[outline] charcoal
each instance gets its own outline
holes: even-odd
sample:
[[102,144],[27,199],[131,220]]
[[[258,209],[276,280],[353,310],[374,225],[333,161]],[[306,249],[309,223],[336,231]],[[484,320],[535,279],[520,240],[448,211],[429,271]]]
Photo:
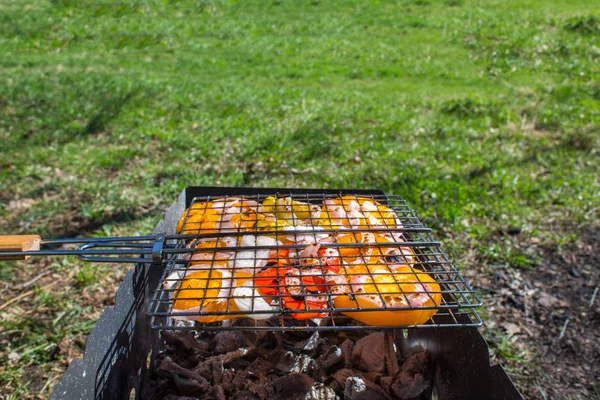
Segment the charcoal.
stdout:
[[223,388],[219,385],[215,386],[214,385],[215,400],[227,400]]
[[212,372],[211,377],[211,384],[214,385],[219,385],[222,383],[223,373],[223,363],[217,360],[212,360],[210,365],[211,365]]
[[162,333],[162,335],[166,343],[176,348],[189,353],[191,351],[195,350],[199,350],[208,351],[210,347],[208,343],[200,340],[197,340],[191,332],[179,333],[171,333],[166,331]]
[[335,372],[325,383],[329,385],[338,395],[343,395],[346,385],[346,381],[348,378],[353,376],[362,378],[366,380],[360,371],[352,370],[354,369],[345,368]]
[[198,381],[200,384],[203,380],[205,384],[206,381],[202,376],[198,374],[193,370],[183,367],[174,362],[170,357],[165,357],[161,362],[159,368],[159,372],[169,374],[173,376],[179,375],[190,380]]
[[235,371],[228,369],[224,369],[222,375],[222,380],[221,385],[226,393],[232,393],[234,390],[233,383],[236,373]]
[[314,342],[314,345],[312,349],[306,349],[309,351],[305,351],[310,357],[316,359],[325,353],[327,353],[332,346],[334,346],[329,339],[325,338],[319,336]]
[[351,376],[347,378],[344,391],[345,398],[349,400],[391,400],[391,397],[387,395],[383,389],[379,386],[370,381],[357,376]]
[[319,339],[319,332],[301,331],[290,331],[288,332],[276,332],[275,335],[276,341],[277,339],[278,346],[283,348],[310,350],[314,349],[316,344]]
[[223,389],[220,385],[216,385],[211,388],[207,393],[200,397],[195,398],[197,399],[202,400],[227,400],[227,398]]
[[317,358],[316,363],[319,367],[326,369],[326,370],[339,363],[343,358],[341,349],[337,346],[332,346],[320,356]]
[[340,347],[344,361],[344,368],[351,368],[352,364],[351,359],[352,350],[354,345],[354,342],[350,339],[346,339],[340,346]]
[[339,396],[337,396],[335,392],[330,388],[321,383],[315,383],[310,389],[305,398],[307,400],[340,400]]
[[257,358],[248,366],[247,371],[253,374],[258,376],[261,375],[266,375],[273,367],[271,363],[259,357],[260,358]]
[[199,396],[205,393],[209,389],[209,385],[207,381],[203,378],[196,380],[181,376],[177,374],[172,374],[172,381],[174,386],[179,393],[186,396]]
[[[268,350],[260,347],[250,347],[243,350],[243,354],[239,356],[239,359],[243,360],[248,362],[248,365],[256,359],[256,358],[261,357],[265,358],[265,357],[269,352]],[[237,358],[228,358],[225,362],[227,365],[231,361],[235,360]]]
[[286,400],[305,399],[313,384],[313,379],[307,375],[303,374],[289,374],[278,379],[272,383],[274,391],[275,399]]
[[238,359],[247,353],[247,349],[239,349],[223,354],[210,357],[199,363],[193,368],[194,372],[208,380],[212,380],[213,384],[220,384],[224,364],[232,360]]
[[253,342],[249,340],[248,335],[245,335],[245,332],[233,331],[225,331],[217,334],[214,339],[215,347],[215,353],[220,354],[229,352],[245,347],[252,346]]
[[201,362],[192,370],[197,374],[208,380],[212,379],[212,372],[213,368],[210,360],[202,362]]
[[239,370],[241,371],[237,371],[232,381],[232,385],[235,389],[240,390],[242,390],[246,388],[246,383],[249,373],[250,372],[243,370]]
[[385,333],[381,332],[376,332],[362,338],[356,342],[352,350],[351,359],[353,366],[361,371],[383,373],[386,369],[386,346]]
[[231,369],[236,370],[246,369],[251,363],[251,361],[246,360],[242,358],[238,358],[229,361],[226,363],[224,363],[224,366]]
[[295,362],[295,355],[291,351],[285,350],[281,348],[276,348],[267,355],[267,360],[273,365],[274,369],[281,372],[286,373],[290,372],[294,366]]
[[268,350],[272,350],[278,348],[278,342],[274,332],[262,332],[264,333],[257,341],[255,346],[260,349]]
[[395,378],[394,376],[384,376],[380,378],[379,382],[381,387],[383,388],[385,392],[389,394],[391,393],[391,389],[390,388]]
[[268,399],[273,397],[273,389],[269,386],[264,385],[263,383],[259,383],[249,382],[247,386],[248,390],[256,397],[261,400],[263,400]]
[[[208,348],[203,345],[205,344],[198,343],[191,333],[179,334],[175,334],[164,332],[163,336],[165,340],[165,345],[171,349],[170,352],[173,359],[177,361],[177,363],[186,368],[192,368],[196,366],[200,357],[208,355]],[[190,354],[195,355],[190,358]]]
[[259,398],[249,391],[238,391],[232,398],[232,400],[258,400]]
[[341,349],[337,346],[330,346],[324,353],[318,357],[315,363],[316,367],[315,372],[311,375],[318,380],[322,380],[325,376],[329,374],[329,371],[335,367],[342,366],[344,363]]
[[[421,399],[432,385],[431,357],[429,351],[416,351],[407,346],[402,339],[389,333],[377,332],[365,335],[366,331],[312,333],[304,331],[253,333],[237,331],[198,332],[195,337],[190,334],[165,334],[165,346],[155,362],[141,394],[144,400],[163,400],[168,393],[172,400],[183,400],[190,396],[202,400],[236,399],[241,400],[305,399],[312,400],[338,400],[343,399],[358,400]],[[397,348],[404,352],[407,358],[400,358]]]
[[390,388],[391,392],[400,399],[411,399],[420,396],[430,385],[430,351],[426,351],[410,354],[403,364],[399,373]]
[[399,373],[400,369],[398,361],[398,356],[395,350],[394,339],[392,334],[386,332],[385,337],[385,342],[384,346],[386,354],[385,355],[385,360],[387,375],[391,376],[395,376]]
[[164,379],[154,380],[156,379],[149,379],[145,380],[141,386],[141,390],[140,397],[146,400],[163,400],[165,397],[165,393],[167,392],[170,385],[169,381]]
[[301,355],[296,356],[293,367],[292,366],[291,372],[295,373],[302,374],[312,375],[316,368],[315,360],[304,354],[299,354]]
[[385,376],[381,373],[373,372],[364,372],[363,375],[366,379],[375,383],[378,383],[383,376]]

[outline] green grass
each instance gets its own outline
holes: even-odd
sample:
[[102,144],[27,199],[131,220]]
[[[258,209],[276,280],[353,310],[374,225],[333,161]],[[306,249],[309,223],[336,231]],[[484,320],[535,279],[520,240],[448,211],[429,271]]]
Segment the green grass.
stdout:
[[[517,268],[537,268],[537,259],[516,246],[504,232],[510,226],[521,227],[524,236],[560,244],[570,227],[590,224],[598,218],[598,152],[600,132],[600,17],[596,1],[290,1],[81,1],[0,1],[0,233],[36,232],[48,236],[147,233],[184,186],[207,185],[378,188],[403,196],[437,232],[454,259],[482,263],[505,262]],[[68,284],[49,297],[35,296],[53,316],[66,311],[70,318],[57,321],[61,329],[52,329],[53,318],[36,322],[25,317],[0,322],[0,335],[16,349],[29,347],[32,363],[52,372],[63,355],[50,355],[44,344],[55,345],[65,336],[85,335],[92,328],[75,294],[103,288],[92,268],[73,265],[62,271]],[[33,397],[17,372],[23,363],[0,369],[1,385]],[[2,263],[0,277],[8,282],[19,281],[23,263]],[[16,205],[16,199],[33,199],[27,208]],[[35,325],[29,335],[14,335]]]

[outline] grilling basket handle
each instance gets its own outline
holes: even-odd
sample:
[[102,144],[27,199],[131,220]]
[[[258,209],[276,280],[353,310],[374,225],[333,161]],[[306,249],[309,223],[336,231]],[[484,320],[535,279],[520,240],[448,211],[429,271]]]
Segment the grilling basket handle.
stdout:
[[[0,261],[25,260],[33,256],[75,256],[84,261],[93,262],[140,263],[150,262],[154,264],[162,263],[164,254],[168,247],[165,242],[169,239],[168,235],[135,236],[125,237],[73,238],[44,240],[38,235],[0,235]],[[60,247],[64,245],[71,247],[66,249]]]
[[28,258],[29,256],[25,254],[21,255],[5,255],[2,253],[19,253],[31,251],[40,251],[41,237],[38,235],[2,235],[0,238],[0,260],[23,260]]
[[[43,239],[38,235],[0,235],[0,261],[9,260],[24,260],[32,256],[77,256],[80,260],[91,262],[144,263],[161,264],[167,255],[187,253],[193,253],[197,249],[185,247],[178,247],[176,243],[180,240],[203,239],[214,239],[225,236],[238,236],[246,234],[259,235],[278,234],[276,230],[269,230],[246,233],[242,232],[201,233],[197,234],[164,234],[144,236],[105,237],[79,238]],[[400,245],[408,247],[425,246],[435,246],[441,244],[436,241],[390,242],[387,245]],[[203,248],[204,251],[238,251],[246,248],[237,245],[232,247]],[[281,248],[304,248],[306,244],[283,245]],[[430,232],[429,228],[412,228],[411,231]],[[371,243],[353,243],[353,247],[369,246]],[[345,247],[349,244],[334,244],[328,244],[328,247]],[[295,234],[309,233],[313,230],[296,230]],[[255,245],[251,249],[264,249],[270,246]],[[372,229],[355,229],[356,232],[368,232]],[[323,233],[336,231],[329,229],[323,229]],[[60,246],[72,246],[68,250]]]

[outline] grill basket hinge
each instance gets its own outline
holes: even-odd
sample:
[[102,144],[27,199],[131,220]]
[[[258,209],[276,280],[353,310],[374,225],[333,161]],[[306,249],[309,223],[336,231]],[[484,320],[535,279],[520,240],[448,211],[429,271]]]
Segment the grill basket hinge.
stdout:
[[157,236],[152,247],[151,260],[152,265],[154,266],[158,265],[162,265],[163,257],[163,248],[165,241],[166,238],[164,234],[162,235]]

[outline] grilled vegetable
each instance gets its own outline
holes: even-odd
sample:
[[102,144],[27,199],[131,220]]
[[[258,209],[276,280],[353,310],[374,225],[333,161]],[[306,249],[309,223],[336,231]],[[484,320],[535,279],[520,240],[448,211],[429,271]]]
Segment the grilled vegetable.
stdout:
[[273,301],[281,301],[286,309],[289,309],[293,318],[300,320],[323,317],[326,313],[316,312],[293,312],[299,310],[321,310],[327,307],[327,298],[323,295],[326,291],[324,276],[313,275],[307,270],[302,272],[296,268],[284,267],[272,267],[258,274],[254,281],[258,292],[267,299],[268,303],[272,304]]
[[238,311],[234,302],[230,303],[230,299],[232,288],[241,285],[251,277],[249,274],[237,273],[233,276],[228,270],[220,270],[208,269],[194,272],[186,276],[181,282],[180,286],[175,290],[173,307],[174,309],[174,318],[194,320],[205,323],[221,321],[237,317],[237,315],[197,315],[191,316],[183,315],[177,316],[177,311],[188,313],[208,313],[232,311]]
[[[379,310],[355,312],[351,311],[342,311],[342,313],[352,318],[369,325],[386,326],[401,326],[425,323],[436,313],[438,309],[423,309],[423,307],[439,307],[441,300],[440,287],[435,280],[427,274],[406,266],[397,269],[393,273],[387,265],[356,266],[351,272],[351,280],[352,294],[341,295],[334,299],[335,307],[341,309],[379,309]],[[408,310],[396,311],[385,311],[390,307],[406,307]]]
[[241,311],[248,312],[248,317],[257,320],[262,320],[267,319],[275,315],[274,313],[279,310],[279,307],[270,305],[260,294],[256,288],[254,288],[251,281],[247,281],[233,291],[233,295],[232,300],[236,307]]
[[[290,197],[269,196],[261,203],[239,198],[226,198],[192,205],[183,216],[177,228],[179,233],[199,233],[232,232],[230,236],[214,238],[201,236],[189,245],[198,248],[189,259],[189,268],[200,270],[187,276],[175,293],[175,309],[196,312],[243,311],[255,319],[266,319],[283,310],[294,318],[300,320],[324,317],[332,302],[347,315],[366,324],[399,326],[424,323],[434,315],[441,302],[440,286],[428,274],[411,268],[415,256],[411,248],[402,246],[403,234],[396,229],[402,226],[395,212],[383,204],[366,197],[345,196],[323,200],[322,206],[295,201]],[[201,316],[192,318],[202,322],[219,321],[237,316]],[[390,311],[389,308],[407,308],[401,311]],[[372,311],[355,311],[366,308]],[[238,245],[240,249],[230,250]]]

